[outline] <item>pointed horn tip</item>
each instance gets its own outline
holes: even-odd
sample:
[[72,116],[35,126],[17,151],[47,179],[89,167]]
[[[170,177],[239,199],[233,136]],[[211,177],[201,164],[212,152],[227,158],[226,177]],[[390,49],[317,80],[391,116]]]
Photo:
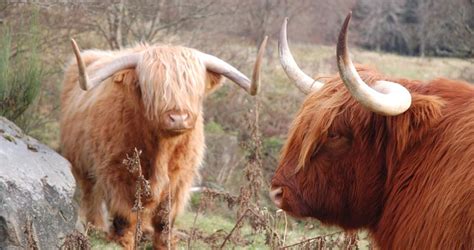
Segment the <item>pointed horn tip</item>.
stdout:
[[71,46],[72,46],[74,50],[78,49],[78,46],[75,40],[76,39],[70,38]]
[[288,24],[289,19],[290,18],[286,17],[285,16],[284,21],[282,25],[281,31],[284,32],[282,31],[286,32]]
[[287,36],[285,35],[287,31],[288,22],[289,18],[287,17],[285,17],[280,30],[280,39],[282,35],[283,36]]
[[82,90],[86,91],[88,90],[87,85],[87,76],[85,73],[85,67],[80,55],[80,50],[76,42],[73,38],[70,38],[71,45],[74,53],[75,55],[79,73],[79,85]]
[[268,35],[266,35],[261,43],[259,50],[259,51],[264,50],[267,44],[268,39]]
[[346,64],[348,61],[347,40],[347,34],[349,25],[352,15],[352,11],[350,11],[346,17],[340,31],[337,44],[337,58],[342,59]]
[[343,25],[341,29],[340,36],[340,38],[343,33],[344,37],[347,36],[347,33],[350,21],[351,21],[352,15],[352,11],[350,11],[346,17],[344,21]]
[[349,24],[350,21],[352,17],[352,11],[349,11],[349,12],[346,17],[345,22],[345,23]]
[[265,36],[261,43],[257,53],[257,57],[253,71],[251,84],[249,92],[250,95],[253,96],[257,95],[260,85],[260,74],[262,61],[265,53],[265,50],[268,39],[268,36]]
[[278,41],[279,54],[281,57],[282,52],[284,47],[288,47],[287,44],[287,30],[288,18],[287,16],[284,20],[280,29]]
[[77,57],[80,53],[80,51],[79,46],[78,46],[76,41],[72,38],[70,39],[71,45],[71,46],[75,55],[76,55],[76,60],[77,58]]

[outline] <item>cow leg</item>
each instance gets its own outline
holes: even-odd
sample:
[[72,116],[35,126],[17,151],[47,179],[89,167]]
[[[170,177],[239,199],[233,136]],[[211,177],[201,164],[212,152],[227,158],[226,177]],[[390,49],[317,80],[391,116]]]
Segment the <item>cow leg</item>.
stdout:
[[133,210],[136,180],[125,168],[125,171],[120,171],[123,166],[118,166],[115,168],[111,167],[107,169],[113,169],[116,171],[111,171],[101,176],[103,181],[106,198],[107,206],[110,216],[111,221],[108,233],[108,238],[118,243],[124,247],[124,249],[133,249],[134,245],[134,236],[136,224],[136,214]]
[[[178,210],[174,199],[170,199],[167,193],[162,203],[156,208],[155,213],[152,219],[152,225],[154,229],[153,242],[153,249],[158,250],[164,249],[168,249],[168,243],[172,249],[176,249],[177,240],[173,234],[173,229]],[[169,234],[170,232],[171,229],[171,240]]]
[[168,249],[168,242],[172,249],[176,249],[174,242],[173,237],[169,243],[169,231],[167,230],[172,230],[174,223],[175,218],[173,217],[172,213],[166,213],[169,209],[168,205],[168,201],[164,201],[156,208],[154,216],[152,218],[152,225],[154,230],[153,239],[153,249],[156,250]]
[[94,225],[97,229],[101,230],[105,230],[104,217],[103,219],[102,204],[103,198],[100,189],[95,183],[90,192],[91,195],[84,194],[82,199],[82,203],[85,204],[85,213],[87,221]]
[[129,216],[125,216],[116,214],[112,216],[112,222],[110,226],[109,233],[109,239],[118,243],[122,246],[127,250],[134,249],[134,234],[136,223],[135,216],[130,216],[132,215],[130,212]]
[[[174,179],[177,181],[170,183],[173,187],[171,191],[172,195],[171,200],[168,195],[163,196],[167,199],[162,202],[155,212],[155,215],[152,219],[152,224],[155,230],[153,240],[153,249],[166,249],[168,240],[168,232],[164,232],[165,229],[173,229],[174,223],[177,215],[181,213],[185,206],[189,197],[189,191],[192,184],[192,178],[195,176],[191,174],[189,175],[180,175],[181,179],[176,180],[177,178]],[[171,241],[171,248],[174,249],[177,242],[177,240],[172,234]],[[167,224],[171,224],[166,228],[165,228]],[[169,210],[168,214],[163,211],[167,211]],[[170,207],[169,202],[172,202]]]
[[102,194],[98,185],[96,185],[95,179],[90,177],[85,174],[78,173],[78,171],[74,171],[73,167],[73,174],[76,180],[76,182],[80,191],[80,214],[82,218],[85,218],[86,222],[91,224],[98,229],[103,230],[106,228],[104,223],[102,209],[101,205],[102,205],[103,198]]

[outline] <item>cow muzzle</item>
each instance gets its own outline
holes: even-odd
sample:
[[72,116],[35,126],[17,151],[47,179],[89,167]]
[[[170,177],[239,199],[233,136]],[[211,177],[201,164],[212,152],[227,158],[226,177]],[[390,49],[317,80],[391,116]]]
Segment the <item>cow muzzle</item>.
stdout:
[[282,204],[283,190],[281,187],[274,187],[276,188],[272,188],[269,194],[271,199],[275,205],[279,208],[281,208]]
[[162,119],[162,127],[164,131],[176,133],[181,133],[194,128],[195,123],[195,119],[193,115],[186,111],[171,110],[173,111],[168,111],[163,114]]

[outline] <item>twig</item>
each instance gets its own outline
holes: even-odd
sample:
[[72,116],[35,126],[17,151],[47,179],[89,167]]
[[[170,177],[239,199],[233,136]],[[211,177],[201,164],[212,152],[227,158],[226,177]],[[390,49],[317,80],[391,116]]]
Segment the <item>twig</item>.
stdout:
[[265,219],[263,219],[262,220],[261,215],[258,214],[253,210],[249,208],[250,212],[255,216],[261,221],[263,221],[262,225],[263,225],[265,229],[271,233],[272,237],[276,237],[278,242],[280,242],[281,244],[282,241],[279,234],[271,227],[266,223]]
[[172,211],[171,205],[172,200],[171,185],[168,185],[168,222],[168,238],[167,245],[168,249],[171,249],[172,231],[172,219],[170,215],[171,215]]
[[127,166],[128,171],[133,174],[137,172],[137,178],[135,190],[135,202],[132,211],[136,212],[136,222],[134,240],[134,249],[139,249],[139,245],[143,234],[142,229],[142,219],[143,205],[142,198],[151,196],[151,190],[150,185],[143,175],[140,159],[141,151],[134,147],[134,152],[131,158],[127,154],[127,158],[122,163]]
[[285,244],[286,240],[288,225],[288,221],[286,213],[282,213],[284,214],[285,224],[284,234],[283,237],[284,237],[283,240],[283,244]]
[[244,211],[244,212],[241,216],[237,221],[233,228],[232,229],[226,237],[221,245],[219,249],[223,249],[226,243],[230,238],[233,233],[239,225],[246,215],[248,211],[251,211],[249,207],[248,209]]
[[198,216],[203,208],[203,203],[204,205],[203,199],[204,195],[202,195],[200,201],[201,199],[200,204],[195,214],[192,227],[191,229],[191,233],[189,238],[188,239],[187,245],[187,249],[191,249],[191,243],[194,239],[196,231],[196,224]]
[[334,233],[323,235],[317,236],[306,240],[300,241],[300,242],[285,246],[281,248],[281,250],[285,249],[289,249],[289,248],[301,245],[312,242],[318,240],[323,239],[323,238],[335,235],[343,233],[342,231],[339,231]]

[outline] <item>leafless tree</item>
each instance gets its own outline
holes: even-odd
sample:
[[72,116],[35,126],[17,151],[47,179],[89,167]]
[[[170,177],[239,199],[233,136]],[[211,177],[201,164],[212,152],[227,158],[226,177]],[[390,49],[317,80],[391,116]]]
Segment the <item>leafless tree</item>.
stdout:
[[219,14],[220,13],[211,7],[216,4],[216,0],[190,1],[175,0],[171,1],[161,0],[154,1],[146,0],[121,0],[110,4],[104,4],[92,6],[84,6],[88,13],[88,18],[84,20],[84,25],[93,29],[104,38],[111,49],[117,49],[134,42],[141,41],[154,43],[162,30],[168,33],[176,32],[181,27],[187,24]]
[[450,56],[473,57],[473,47],[474,39],[473,31],[474,25],[474,5],[472,1],[468,0],[439,1],[433,0],[383,0],[379,1],[369,0],[360,0],[355,10],[355,16],[359,21],[358,29],[362,34],[358,42],[363,46],[373,49],[398,52],[403,54],[423,56],[427,55]]

